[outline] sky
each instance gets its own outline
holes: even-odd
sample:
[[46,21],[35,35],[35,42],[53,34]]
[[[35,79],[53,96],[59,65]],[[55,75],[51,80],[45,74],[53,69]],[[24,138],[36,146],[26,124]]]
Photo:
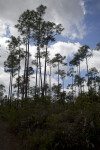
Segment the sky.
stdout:
[[[80,46],[85,45],[89,45],[91,49],[95,49],[97,43],[100,42],[100,0],[0,0],[0,56],[1,54],[0,61],[0,83],[4,84],[7,88],[9,84],[9,76],[8,74],[4,72],[3,64],[6,59],[8,54],[7,51],[7,45],[6,40],[8,40],[10,35],[18,36],[19,35],[18,31],[14,27],[15,23],[16,24],[19,17],[25,10],[30,9],[30,10],[35,9],[41,4],[42,4],[48,7],[47,8],[45,18],[47,20],[55,22],[57,24],[61,23],[64,28],[62,35],[61,35],[56,38],[56,42],[52,44],[49,48],[51,54],[51,58],[53,58],[55,53],[59,53],[66,56],[66,60],[71,59],[75,53],[76,53]],[[89,68],[96,66],[99,71],[100,71],[99,59],[100,57],[100,52],[95,51],[93,52],[94,56],[89,60]],[[31,58],[32,60],[34,56],[33,52],[33,48],[35,52],[35,50],[34,46],[30,46],[31,52],[33,57]],[[85,62],[82,62],[81,66],[82,70],[85,70],[86,68]],[[56,82],[56,81],[55,77],[54,79],[53,77],[52,82]]]

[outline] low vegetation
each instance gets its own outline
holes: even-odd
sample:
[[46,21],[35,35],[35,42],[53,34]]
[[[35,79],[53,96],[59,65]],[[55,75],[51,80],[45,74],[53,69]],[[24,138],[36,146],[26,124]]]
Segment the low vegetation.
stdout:
[[79,150],[95,150],[99,149],[100,137],[100,101],[97,97],[94,102],[88,95],[82,97],[78,97],[75,103],[71,101],[62,103],[60,100],[56,101],[57,102],[52,102],[48,100],[44,100],[41,98],[36,98],[33,100],[26,99],[24,100],[17,100],[12,102],[12,107],[10,108],[8,104],[8,101],[2,102],[2,104],[0,107],[0,118],[1,118],[9,122],[9,128],[12,133],[16,135],[19,140],[20,144],[22,145],[22,149],[27,150],[68,150],[74,150],[72,149]]

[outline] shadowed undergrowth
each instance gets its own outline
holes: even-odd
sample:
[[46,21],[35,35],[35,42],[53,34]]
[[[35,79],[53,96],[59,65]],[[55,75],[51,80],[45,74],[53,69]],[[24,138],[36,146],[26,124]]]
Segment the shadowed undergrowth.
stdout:
[[29,100],[27,99],[22,101],[12,102],[12,106],[10,110],[7,103],[5,103],[0,106],[0,115],[1,117],[9,122],[10,131],[14,134],[16,135],[22,146],[22,149],[27,150],[68,150],[86,150],[98,149],[100,140],[100,103],[99,101],[95,102],[92,102],[86,99],[86,97],[84,98],[78,98],[75,103],[71,102],[63,103],[63,105],[60,101],[52,103],[50,101],[39,98],[35,100]]

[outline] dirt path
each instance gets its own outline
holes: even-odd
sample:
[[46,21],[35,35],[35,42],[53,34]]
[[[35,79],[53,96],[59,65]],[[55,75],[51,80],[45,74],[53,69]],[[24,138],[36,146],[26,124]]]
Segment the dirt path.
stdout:
[[0,150],[21,150],[19,147],[18,143],[16,142],[16,138],[12,135],[10,134],[8,130],[8,126],[6,122],[0,120]]

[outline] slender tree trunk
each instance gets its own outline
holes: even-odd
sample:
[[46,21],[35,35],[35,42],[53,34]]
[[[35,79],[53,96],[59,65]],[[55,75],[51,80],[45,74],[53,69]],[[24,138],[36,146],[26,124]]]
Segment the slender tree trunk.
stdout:
[[78,64],[77,66],[77,76],[78,74]]
[[19,50],[19,61],[18,74],[18,97],[17,97],[19,100],[19,91],[20,87],[19,84],[20,80],[19,82],[20,72],[20,47]]
[[45,62],[44,75],[44,88],[45,90],[44,91],[46,96],[46,91],[45,87],[46,83],[46,71],[47,59],[47,44],[46,47],[46,51]]
[[27,49],[27,55],[26,68],[26,83],[25,94],[25,98],[27,98],[28,93],[29,81],[29,40],[28,38]]
[[[86,60],[87,72],[87,82],[89,82],[89,78],[88,71],[88,64],[87,57],[86,55]],[[89,91],[89,84],[88,86],[88,93]]]
[[[25,87],[27,86],[25,84],[26,84],[26,59],[27,59],[27,56],[25,56],[25,66],[24,66],[24,80],[23,80],[23,87],[22,87],[22,99],[24,99],[24,96],[25,96]],[[26,55],[27,55],[27,48],[26,48]],[[26,46],[27,47],[27,46]]]
[[72,100],[73,98],[73,74],[72,76]]
[[36,77],[35,90],[35,97],[37,94],[37,81],[38,77],[37,79],[38,71],[38,48],[37,46],[37,50],[36,63]]
[[[40,49],[40,44],[41,32],[41,20],[39,20],[39,25],[38,23],[39,27],[39,35],[38,44],[39,56],[39,65],[40,73],[40,77],[39,81],[40,87],[39,85],[40,89],[39,92],[42,91],[42,80],[41,67],[41,62]],[[41,15],[40,13],[40,17],[41,19]]]
[[19,88],[20,90],[19,84],[20,80],[19,82],[20,72],[20,68],[18,71],[18,92],[17,97],[19,100]]
[[[79,95],[81,92],[81,84],[79,82]],[[79,64],[79,78],[80,76],[80,62]]]
[[96,91],[96,77],[94,73],[94,83],[95,93]]
[[24,81],[23,94],[23,98],[26,98],[27,96],[27,81],[26,80],[27,76],[27,72],[26,74],[27,70],[27,41],[26,43],[26,51],[25,62],[24,75]]
[[59,88],[60,88],[59,85],[59,61],[58,63],[58,98],[59,96],[60,89]]
[[11,69],[13,70],[11,70],[10,83],[10,88],[11,86],[10,93],[11,93],[10,96],[10,107],[11,109],[12,96],[12,91],[13,79],[14,69],[13,71],[14,68],[13,63],[14,59],[13,61],[14,52],[15,46],[13,50],[12,61],[12,68]]
[[28,59],[27,66],[28,70],[27,71],[27,94],[29,97],[29,85],[30,87],[29,83],[30,79],[28,78],[30,78],[29,71],[29,56],[30,58],[29,49],[29,38],[28,40]]
[[85,80],[83,83],[83,94],[85,92],[84,85]]
[[63,93],[64,91],[64,77],[63,79]]
[[8,97],[8,101],[10,98],[10,81],[9,83],[9,90]]
[[40,75],[40,82],[39,80],[40,84],[40,88],[42,91],[42,80],[41,67],[41,60],[40,51],[40,47],[38,45],[39,53],[39,63]]
[[80,75],[80,62],[79,64],[79,77]]
[[13,73],[11,71],[10,82],[10,107],[11,109],[12,97],[12,90],[13,78]]
[[59,61],[58,63],[58,87],[59,85]]
[[10,76],[9,89],[9,105],[11,109],[11,73],[10,71]]
[[51,65],[50,67],[50,91],[51,89]]
[[51,96],[51,66],[50,66],[49,79],[49,84],[50,94]]

